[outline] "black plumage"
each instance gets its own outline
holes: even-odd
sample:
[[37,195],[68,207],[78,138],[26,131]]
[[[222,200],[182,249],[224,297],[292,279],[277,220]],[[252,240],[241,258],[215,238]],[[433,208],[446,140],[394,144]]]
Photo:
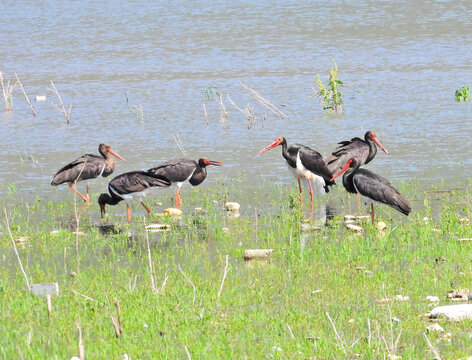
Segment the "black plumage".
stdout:
[[108,144],[100,144],[98,149],[101,156],[93,154],[86,154],[82,156],[58,170],[51,182],[51,185],[56,186],[64,183],[68,183],[70,188],[78,194],[84,201],[88,202],[89,198],[88,183],[86,187],[86,196],[83,196],[74,186],[77,182],[96,178],[100,176],[106,177],[113,173],[116,164],[113,156],[125,161],[122,157],[115,153]]
[[163,163],[147,170],[150,173],[157,175],[163,176],[173,184],[176,184],[177,190],[175,197],[176,207],[180,209],[181,208],[180,189],[187,180],[192,186],[196,186],[202,183],[206,179],[207,173],[206,167],[210,165],[220,166],[224,165],[221,162],[210,160],[206,158],[201,158],[197,161],[191,159],[182,158],[178,159],[174,159]]
[[329,186],[333,185],[336,183],[331,180],[332,174],[323,159],[320,153],[304,145],[298,144],[292,144],[289,148],[286,139],[283,137],[279,137],[273,142],[258,152],[261,154],[277,146],[282,146],[282,154],[294,176],[297,178],[299,186],[300,196],[300,203],[302,206],[302,189],[300,179],[302,178],[306,179],[310,189],[311,205],[311,217],[313,217],[314,208],[313,201],[313,194],[312,181],[323,195],[325,192],[329,192]]
[[388,156],[389,154],[372,131],[365,132],[364,141],[358,137],[353,138],[349,141],[344,141],[337,143],[340,145],[334,150],[332,154],[325,159],[325,161],[329,169],[333,174],[341,170],[345,165],[349,159],[355,158],[360,165],[368,164],[377,155],[377,146],[383,150]]
[[371,203],[372,221],[374,224],[375,216],[373,202],[378,202],[389,206],[406,215],[411,212],[411,207],[406,197],[402,194],[391,184],[389,180],[366,169],[360,168],[361,164],[353,158],[348,160],[347,164],[338,172],[332,177],[334,179],[344,173],[342,181],[344,186],[348,192],[358,194]]
[[124,200],[126,201],[128,222],[131,218],[131,214],[129,206],[129,201],[132,199],[137,199],[146,210],[148,214],[151,213],[150,209],[145,205],[142,199],[150,189],[155,188],[168,187],[172,184],[169,180],[162,176],[153,174],[143,171],[133,171],[118,175],[109,182],[108,189],[109,193],[102,193],[99,197],[98,202],[101,209],[102,216],[106,213],[105,209],[106,205],[115,205]]

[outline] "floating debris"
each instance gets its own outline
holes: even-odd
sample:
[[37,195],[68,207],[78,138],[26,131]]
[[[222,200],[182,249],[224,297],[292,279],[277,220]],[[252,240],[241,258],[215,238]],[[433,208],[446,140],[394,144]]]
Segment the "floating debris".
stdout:
[[351,230],[357,233],[362,233],[364,229],[360,226],[355,224],[348,223],[350,224],[346,224],[347,229]]
[[409,296],[404,296],[399,294],[394,296],[394,300],[401,302],[405,302],[409,300]]
[[167,224],[151,224],[146,226],[145,227],[146,231],[153,232],[159,232],[168,231],[171,229],[171,225]]
[[270,257],[273,251],[273,249],[249,249],[244,251],[244,260],[248,261],[250,260],[257,259],[266,260],[270,259]]
[[163,213],[166,215],[170,216],[174,216],[179,217],[177,216],[182,216],[182,211],[180,209],[174,208],[166,208]]
[[437,323],[434,323],[426,328],[427,332],[429,333],[433,332],[437,332],[442,333],[446,331]]
[[353,215],[345,215],[344,217],[344,221],[346,222],[351,221],[353,221],[357,218]]
[[306,223],[302,223],[301,226],[301,230],[304,231],[308,232],[311,231],[318,231],[322,229],[320,226],[316,226],[307,224]]
[[236,212],[240,210],[240,204],[236,202],[227,202],[225,205],[225,207],[227,211],[231,211]]
[[381,231],[383,231],[387,228],[387,224],[384,222],[381,221],[376,223],[376,227]]
[[469,289],[465,288],[463,289],[453,289],[448,292],[447,297],[447,298],[452,300],[455,301],[467,301],[468,299],[469,293],[470,295]]
[[428,295],[430,296],[426,296],[425,300],[426,300],[432,303],[438,303],[440,302],[440,298],[437,296],[432,296]]
[[35,97],[35,101],[38,102],[46,101],[46,96],[44,95],[36,95]]
[[15,242],[19,244],[25,244],[27,241],[28,243],[29,237],[25,236],[22,237],[19,237],[15,239]]

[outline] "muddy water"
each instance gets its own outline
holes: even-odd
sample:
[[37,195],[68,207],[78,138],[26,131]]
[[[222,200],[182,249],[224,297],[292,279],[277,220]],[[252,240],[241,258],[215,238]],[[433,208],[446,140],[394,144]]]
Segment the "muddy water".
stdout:
[[[470,136],[472,132],[472,105],[454,102],[454,92],[458,87],[472,84],[472,40],[470,33],[472,1],[326,1],[309,3],[296,1],[259,2],[200,1],[196,4],[180,1],[170,3],[161,1],[133,2],[108,1],[98,2],[17,1],[1,0],[0,4],[2,17],[2,40],[0,44],[0,68],[6,80],[13,79],[16,71],[30,96],[47,95],[46,102],[34,102],[38,117],[32,116],[20,90],[15,91],[12,113],[0,112],[0,184],[15,183],[20,190],[51,199],[69,196],[69,190],[57,191],[49,186],[50,178],[60,166],[87,152],[96,152],[98,143],[107,142],[128,161],[119,164],[115,174],[131,170],[147,168],[161,161],[182,155],[172,136],[178,134],[188,157],[204,157],[225,162],[225,167],[211,169],[206,185],[223,177],[231,179],[242,177],[251,186],[265,175],[265,181],[291,182],[278,149],[259,156],[256,151],[283,134],[288,140],[312,146],[325,155],[335,147],[336,142],[374,130],[392,156],[380,153],[370,168],[393,179],[418,178],[434,182],[444,178],[455,183],[472,175]],[[339,77],[344,83],[344,115],[326,116],[316,98],[309,98],[317,72],[325,82],[333,57],[339,66]],[[247,93],[241,83],[255,89],[289,116],[284,118],[277,117]],[[56,106],[58,101],[49,89],[51,79],[55,83],[66,106],[73,105],[69,126]],[[247,117],[230,104],[227,95],[241,108],[250,105],[256,118],[249,129]],[[222,93],[228,117],[222,126],[221,108],[216,101],[215,92]],[[205,119],[202,103],[206,106],[208,126]],[[105,179],[96,188],[105,188]]]

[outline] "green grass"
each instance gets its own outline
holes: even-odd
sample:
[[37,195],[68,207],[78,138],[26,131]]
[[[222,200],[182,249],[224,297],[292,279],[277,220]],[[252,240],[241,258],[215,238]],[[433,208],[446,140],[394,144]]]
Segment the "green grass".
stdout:
[[[0,359],[68,359],[79,354],[76,322],[80,319],[86,359],[121,359],[125,353],[133,359],[187,359],[187,349],[192,359],[345,358],[379,359],[394,354],[407,358],[427,358],[433,356],[422,334],[431,322],[422,315],[432,309],[425,296],[437,295],[445,305],[447,292],[453,288],[467,288],[472,281],[471,242],[457,242],[458,238],[472,237],[471,226],[463,222],[469,213],[468,195],[472,187],[470,183],[450,192],[424,191],[409,183],[399,187],[411,200],[414,212],[407,218],[386,207],[377,207],[378,220],[385,221],[389,227],[383,235],[368,222],[360,224],[366,229],[360,236],[349,232],[342,221],[343,215],[356,209],[356,200],[339,187],[326,196],[326,200],[338,209],[338,214],[317,232],[302,232],[301,226],[309,212],[308,205],[300,212],[295,185],[249,190],[243,186],[229,187],[223,181],[212,188],[188,188],[182,193],[184,216],[180,219],[144,216],[139,204],[133,206],[133,222],[127,224],[123,202],[109,209],[110,216],[101,221],[95,195],[89,207],[78,204],[79,220],[78,254],[76,244],[74,205],[72,201],[48,202],[38,198],[31,200],[19,199],[18,193],[3,196],[1,209],[6,207],[13,238],[29,236],[26,247],[17,246],[25,270],[32,283],[59,282],[60,294],[52,298],[52,319],[48,319],[45,299],[28,293],[5,222],[1,220],[0,270]],[[443,320],[439,323],[453,336],[451,341],[436,334],[427,335],[443,359],[467,357],[472,350],[470,339],[472,322],[449,323]],[[171,223],[171,232],[148,233],[157,293],[152,292],[145,224],[157,222]],[[274,248],[270,262],[244,262],[244,249]],[[172,192],[158,198],[147,199],[156,213],[171,205]],[[110,315],[116,318],[115,299],[119,301],[124,333],[117,340]],[[226,200],[242,202],[241,217],[228,216],[222,207]],[[383,297],[392,299],[397,293],[409,297],[407,302],[382,302]],[[218,296],[224,272],[226,254],[229,258],[229,268],[219,300]],[[101,234],[99,226],[112,225],[115,233]],[[195,211],[194,207],[204,207],[202,212]]]

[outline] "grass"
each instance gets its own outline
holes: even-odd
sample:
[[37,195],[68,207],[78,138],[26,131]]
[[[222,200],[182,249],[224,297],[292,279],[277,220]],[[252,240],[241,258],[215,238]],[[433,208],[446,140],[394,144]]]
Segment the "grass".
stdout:
[[[1,221],[0,271],[0,359],[70,358],[79,354],[77,324],[80,320],[85,357],[90,359],[122,358],[125,353],[132,359],[219,358],[245,359],[286,358],[380,359],[394,354],[405,358],[427,358],[433,356],[423,334],[430,321],[422,315],[432,309],[425,296],[438,295],[442,304],[447,303],[446,294],[450,289],[468,287],[472,279],[471,242],[460,242],[456,239],[472,237],[472,230],[465,220],[470,213],[468,196],[472,183],[447,192],[436,188],[426,191],[409,182],[399,187],[411,200],[414,211],[407,219],[388,207],[378,207],[378,219],[388,224],[384,235],[368,222],[362,223],[364,234],[350,233],[343,224],[343,215],[356,209],[356,200],[339,187],[325,198],[337,208],[337,215],[318,231],[306,232],[301,230],[308,207],[299,211],[296,185],[247,190],[244,186],[228,187],[223,180],[212,188],[199,187],[183,191],[184,216],[180,219],[144,215],[139,204],[133,205],[133,223],[126,223],[124,203],[110,208],[110,216],[101,221],[95,195],[90,206],[78,205],[79,231],[84,234],[77,236],[73,201],[49,202],[42,199],[21,199],[18,194],[4,192],[0,207],[6,207],[13,238],[30,237],[24,247],[17,246],[25,270],[32,283],[59,282],[60,293],[52,298],[52,318],[48,317],[45,299],[29,293],[14,252],[5,221]],[[471,321],[450,323],[443,320],[439,323],[453,337],[447,338],[435,333],[426,334],[432,345],[442,358],[468,357],[472,349],[470,341]],[[270,262],[255,261],[244,263],[244,249],[274,248]],[[173,193],[148,199],[155,213],[171,205]],[[173,225],[171,231],[145,234],[144,224],[163,222]],[[242,209],[239,218],[226,213],[222,204],[227,201],[241,201]],[[115,299],[120,304],[123,332],[117,339],[111,317],[117,318]],[[147,238],[149,242],[156,292],[152,289]],[[404,302],[392,300],[398,294],[410,297]],[[102,234],[105,224],[110,232]],[[225,277],[226,255],[229,259]]]

